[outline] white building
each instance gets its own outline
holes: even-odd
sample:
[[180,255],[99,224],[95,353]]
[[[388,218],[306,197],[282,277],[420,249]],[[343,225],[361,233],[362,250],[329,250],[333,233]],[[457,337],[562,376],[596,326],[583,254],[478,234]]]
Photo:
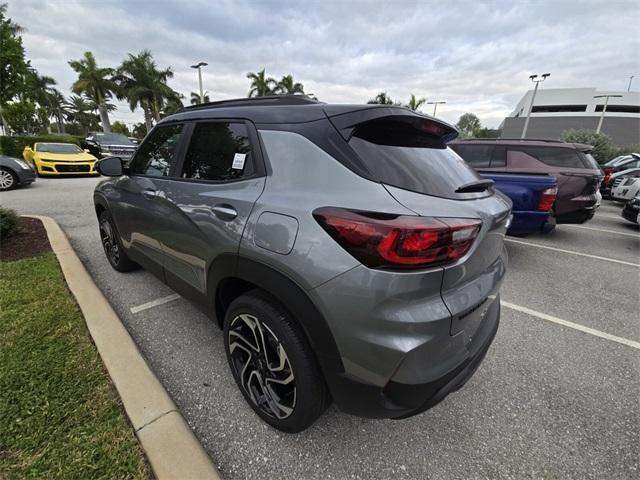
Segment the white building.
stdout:
[[[605,98],[593,98],[599,95],[621,95],[609,98],[601,131],[611,137],[616,145],[620,146],[640,143],[640,92],[621,92],[599,91],[594,88],[581,88],[549,89],[540,84],[533,107],[526,138],[559,138],[563,131],[570,129],[586,128],[595,130],[603,110]],[[503,138],[520,138],[533,93],[530,89],[518,103],[513,111],[504,121],[501,127]]]

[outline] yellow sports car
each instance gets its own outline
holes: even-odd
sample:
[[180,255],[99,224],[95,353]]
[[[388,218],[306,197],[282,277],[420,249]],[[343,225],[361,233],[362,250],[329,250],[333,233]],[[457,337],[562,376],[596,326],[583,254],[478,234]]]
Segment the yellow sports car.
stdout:
[[99,174],[94,168],[97,158],[74,144],[68,143],[50,143],[36,142],[33,148],[26,146],[23,152],[23,157],[33,168],[38,175],[64,175]]

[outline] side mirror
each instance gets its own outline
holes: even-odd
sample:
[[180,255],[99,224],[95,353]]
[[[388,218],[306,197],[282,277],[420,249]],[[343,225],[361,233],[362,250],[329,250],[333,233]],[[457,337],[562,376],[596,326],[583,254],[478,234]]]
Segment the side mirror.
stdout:
[[115,177],[123,175],[123,159],[119,157],[108,157],[98,161],[95,166],[95,168],[101,175]]

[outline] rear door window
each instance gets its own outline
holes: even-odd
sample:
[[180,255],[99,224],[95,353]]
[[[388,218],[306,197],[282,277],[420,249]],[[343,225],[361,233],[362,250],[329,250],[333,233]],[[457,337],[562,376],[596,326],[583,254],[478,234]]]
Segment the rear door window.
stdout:
[[181,177],[187,179],[226,182],[251,176],[255,172],[253,163],[252,152],[247,126],[241,122],[219,122],[202,122],[196,124],[191,139],[185,158]]
[[402,122],[384,119],[370,121],[356,127],[349,141],[349,145],[371,172],[371,179],[393,186],[420,193],[447,198],[475,198],[489,194],[489,192],[471,193],[455,193],[459,187],[481,179],[467,163],[450,148],[443,147],[440,140],[413,128]]
[[527,156],[539,161],[550,166],[569,168],[586,168],[585,164],[576,150],[571,148],[534,146],[508,146],[508,153],[509,159],[513,161],[518,165],[511,166],[532,166],[530,165],[519,165],[525,161]]

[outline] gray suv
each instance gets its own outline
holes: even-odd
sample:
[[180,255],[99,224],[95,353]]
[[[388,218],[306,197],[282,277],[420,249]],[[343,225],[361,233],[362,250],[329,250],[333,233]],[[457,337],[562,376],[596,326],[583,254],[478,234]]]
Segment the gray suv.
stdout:
[[286,432],[299,432],[313,423],[333,400],[344,412],[371,418],[404,418],[426,410],[463,385],[482,361],[497,331],[500,311],[499,290],[508,260],[502,241],[510,218],[510,201],[494,190],[491,181],[482,179],[446,145],[458,132],[441,121],[393,105],[329,105],[298,95],[217,102],[188,108],[159,122],[140,146],[127,167],[115,156],[98,162],[99,172],[112,177],[98,185],[93,196],[104,250],[113,268],[123,272],[142,266],[202,308],[221,328],[230,370],[248,404],[266,423]]

